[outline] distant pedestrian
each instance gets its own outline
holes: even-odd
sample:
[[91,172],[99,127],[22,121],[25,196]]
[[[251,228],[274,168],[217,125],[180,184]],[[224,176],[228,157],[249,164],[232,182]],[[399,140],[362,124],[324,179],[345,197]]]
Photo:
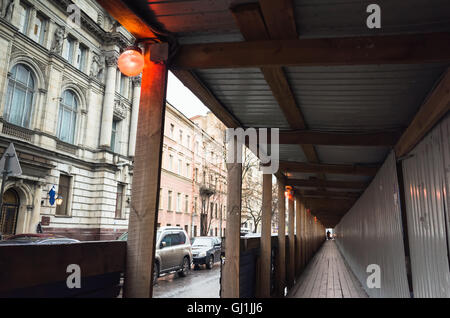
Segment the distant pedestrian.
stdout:
[[331,232],[329,231],[327,231],[326,235],[327,233],[327,240],[331,240]]
[[41,222],[40,221],[37,225],[37,227],[36,232],[39,233],[43,233]]

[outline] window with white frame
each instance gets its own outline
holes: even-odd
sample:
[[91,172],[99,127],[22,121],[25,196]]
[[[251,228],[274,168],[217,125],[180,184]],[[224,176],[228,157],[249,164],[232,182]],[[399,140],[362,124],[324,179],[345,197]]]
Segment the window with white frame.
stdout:
[[177,212],[181,212],[181,193],[177,193],[176,206],[176,210]]
[[74,63],[74,52],[75,44],[76,40],[73,37],[69,36],[65,39],[65,41],[62,54],[63,58],[65,58],[70,64]]
[[172,211],[172,191],[170,190],[168,190],[168,203],[167,207],[168,205],[167,209],[168,211]]
[[59,110],[58,125],[57,137],[62,141],[69,143],[74,143],[75,132],[77,116],[78,102],[77,98],[73,91],[69,90],[65,90],[62,97],[60,104]]
[[119,183],[117,186],[116,202],[115,217],[116,218],[123,218],[123,199],[125,191],[125,185]]
[[168,169],[168,170],[172,171],[173,167],[173,155],[169,154]]
[[118,130],[119,120],[113,119],[111,134],[111,141],[110,148],[111,146],[111,151],[115,152],[118,151],[117,146],[119,142],[118,141]]
[[34,100],[35,86],[34,76],[30,68],[23,64],[17,64],[11,70],[8,83],[5,111],[5,120],[13,124],[27,128],[29,128],[31,120],[32,108]]
[[21,2],[20,4],[19,2],[18,9],[19,20],[18,28],[21,33],[26,34],[28,29],[30,12],[30,7],[27,5]]
[[33,40],[42,45],[44,44],[46,28],[47,28],[48,19],[41,15],[42,14],[37,14],[35,19],[34,19],[32,27],[30,36]]
[[74,64],[75,67],[81,71],[85,71],[86,62],[87,58],[88,48],[85,46],[81,44],[80,44],[77,50],[75,59]]

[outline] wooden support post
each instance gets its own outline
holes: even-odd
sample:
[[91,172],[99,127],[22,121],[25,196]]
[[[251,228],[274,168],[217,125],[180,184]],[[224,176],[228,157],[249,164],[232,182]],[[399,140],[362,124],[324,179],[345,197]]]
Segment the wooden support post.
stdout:
[[128,234],[126,276],[124,284],[124,297],[133,298],[151,297],[152,295],[156,231],[160,183],[161,159],[166,99],[167,77],[167,68],[165,64],[156,64],[150,61],[150,49],[146,49],[145,58],[145,66],[143,71],[137,132],[133,180]]
[[303,269],[306,265],[306,232],[306,211],[305,206],[306,205],[302,204],[300,213],[301,217],[300,218],[301,224],[300,229],[301,227],[301,261],[302,267]]
[[305,227],[306,225],[306,232],[305,230],[306,236],[306,256],[307,262],[309,262],[311,254],[311,228],[310,219],[311,215],[310,212],[307,211],[306,216],[306,222]]
[[[239,298],[240,248],[241,207],[242,168],[242,163],[238,163],[227,163],[227,221],[225,245],[225,252],[226,260],[222,268],[221,281],[221,291],[220,296],[223,298]],[[237,158],[237,150],[238,144],[235,139],[233,152],[235,152],[234,158]]]
[[294,207],[294,199],[289,199],[288,202],[288,225],[289,247],[289,263],[287,275],[287,283],[289,289],[293,287],[295,278],[295,249],[294,220],[294,214],[295,216]]
[[301,210],[301,206],[302,204],[299,197],[297,195],[295,198],[296,201],[295,210],[296,217],[295,218],[296,235],[295,239],[296,241],[295,262],[295,277],[298,278],[300,274],[301,270],[301,254],[302,250],[301,245],[301,214],[300,216]]
[[271,285],[270,286],[271,266],[271,226],[272,204],[272,174],[263,174],[262,208],[261,225],[261,233],[260,274],[260,297],[266,298],[270,297]]
[[278,185],[278,224],[278,248],[276,270],[277,290],[277,294],[280,298],[284,296],[284,292],[286,285],[286,264],[285,266],[286,258],[285,248],[286,244],[286,233],[285,229],[286,225],[285,222],[286,218],[285,211],[285,203],[286,203],[284,191],[285,191],[285,187],[282,180],[278,179],[277,185]]

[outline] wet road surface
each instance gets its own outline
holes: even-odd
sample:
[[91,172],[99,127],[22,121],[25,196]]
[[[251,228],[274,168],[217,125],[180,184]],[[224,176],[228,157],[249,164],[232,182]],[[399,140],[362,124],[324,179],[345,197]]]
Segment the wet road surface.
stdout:
[[220,282],[220,263],[215,263],[213,268],[210,270],[206,269],[202,265],[199,270],[194,270],[192,267],[190,274],[186,277],[178,277],[177,273],[167,275],[159,278],[157,283],[153,289],[153,298],[219,298]]

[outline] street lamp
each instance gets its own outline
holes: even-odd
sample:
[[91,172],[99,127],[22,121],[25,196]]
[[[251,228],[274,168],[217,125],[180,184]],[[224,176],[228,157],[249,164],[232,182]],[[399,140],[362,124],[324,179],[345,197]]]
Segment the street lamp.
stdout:
[[59,194],[55,201],[56,203],[56,205],[60,206],[63,202],[63,197],[60,195]]
[[286,186],[285,189],[285,198],[288,198],[289,200],[293,200],[293,190],[291,186]]
[[118,67],[121,72],[125,75],[131,77],[139,75],[143,71],[144,65],[144,57],[141,49],[137,46],[131,46],[126,48],[124,52],[119,56],[118,61]]

